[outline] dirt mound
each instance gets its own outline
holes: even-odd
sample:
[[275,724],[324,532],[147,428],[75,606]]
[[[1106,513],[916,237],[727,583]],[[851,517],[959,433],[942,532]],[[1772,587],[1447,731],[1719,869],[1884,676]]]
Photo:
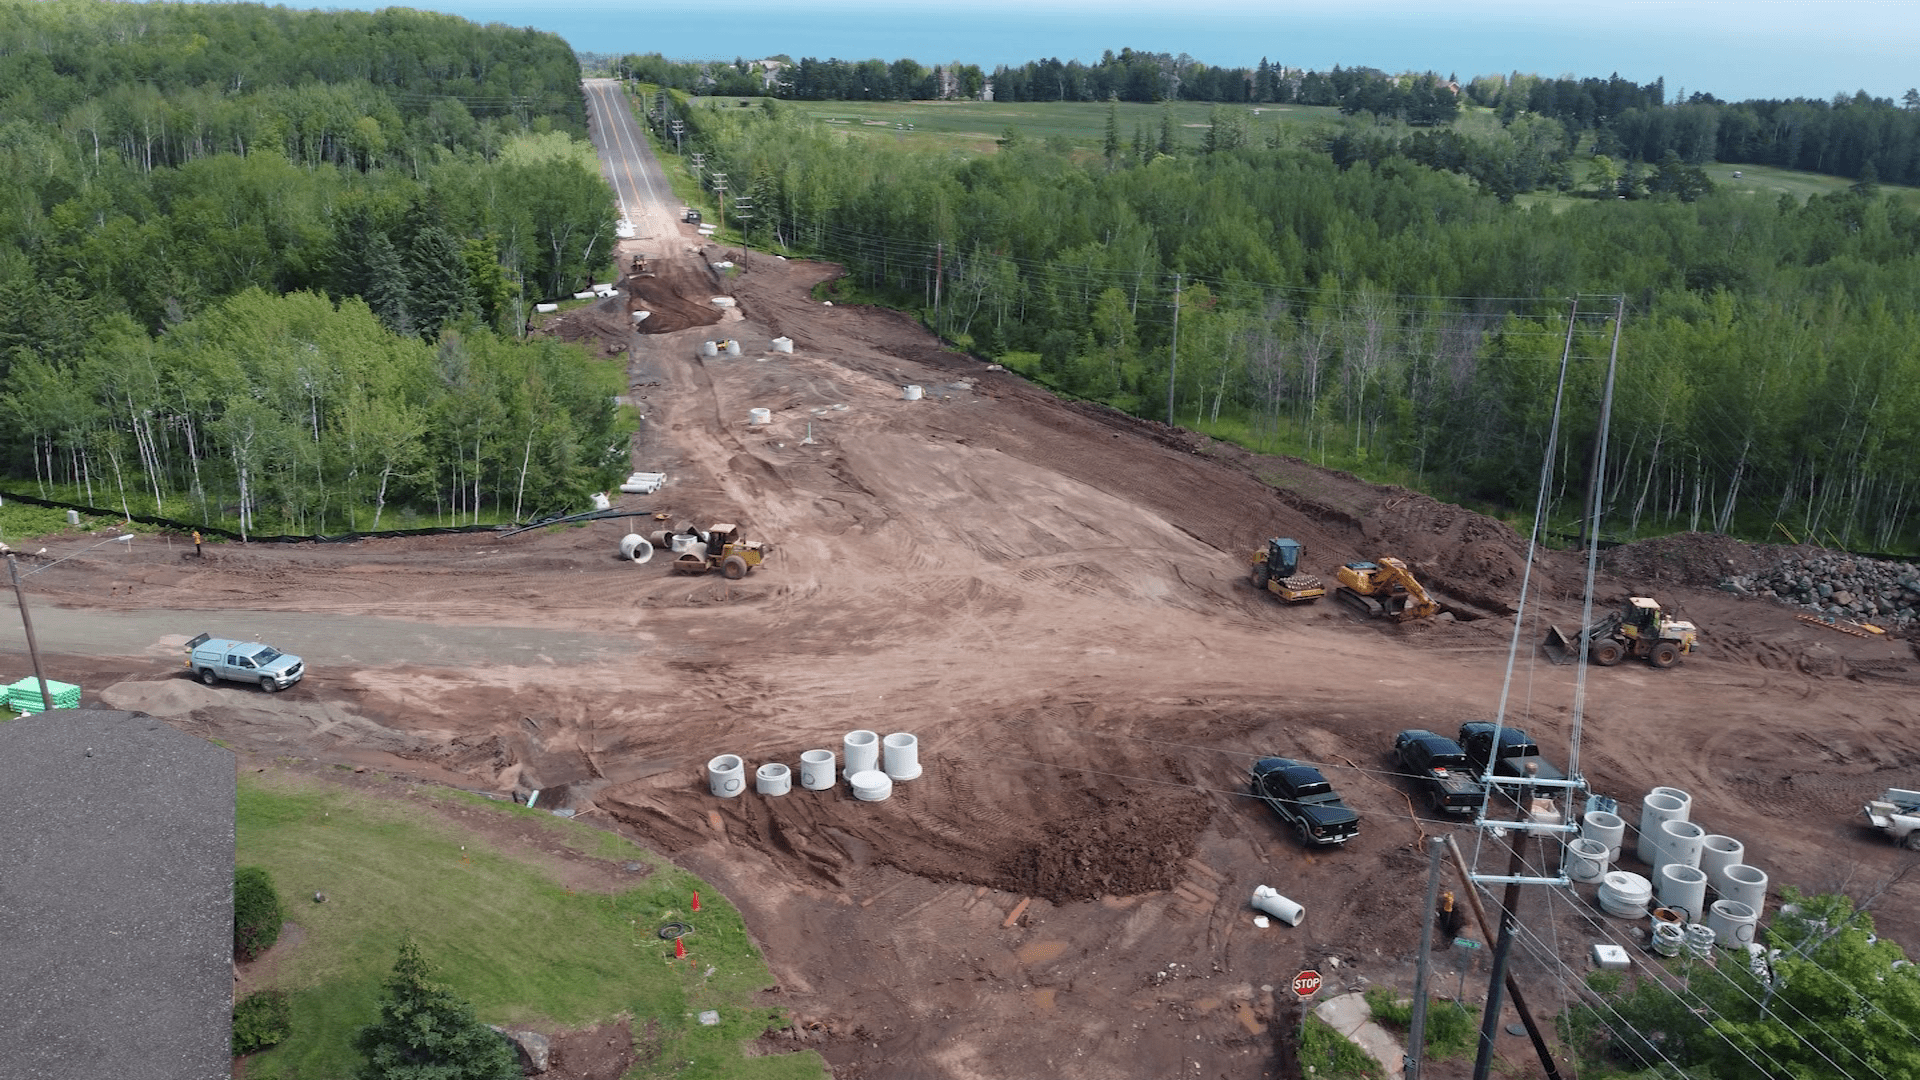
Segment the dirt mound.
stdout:
[[654,335],[717,324],[723,316],[722,310],[711,303],[712,298],[728,292],[716,273],[700,258],[676,258],[653,261],[651,275],[629,275],[625,280],[627,295],[626,311],[651,311],[648,318],[637,324],[640,333]]
[[598,355],[611,356],[626,352],[628,348],[628,331],[622,324],[616,300],[605,300],[595,304],[550,317],[540,327],[537,333],[558,338],[568,343],[585,346]]
[[1648,583],[1649,588],[1663,584],[1694,588],[1712,588],[1728,576],[1752,573],[1775,565],[1789,555],[1817,552],[1816,548],[1805,546],[1773,546],[1749,544],[1723,535],[1693,532],[1640,541],[1605,550],[1599,563],[1606,572],[1628,580]]

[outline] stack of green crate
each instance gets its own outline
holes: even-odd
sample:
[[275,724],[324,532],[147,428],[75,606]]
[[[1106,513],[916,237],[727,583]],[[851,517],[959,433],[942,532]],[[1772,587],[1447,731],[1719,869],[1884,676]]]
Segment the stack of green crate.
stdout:
[[[43,711],[44,707],[38,680],[30,676],[5,687],[5,699],[8,707],[16,713],[30,713]],[[80,707],[81,687],[46,679],[46,695],[55,709]]]

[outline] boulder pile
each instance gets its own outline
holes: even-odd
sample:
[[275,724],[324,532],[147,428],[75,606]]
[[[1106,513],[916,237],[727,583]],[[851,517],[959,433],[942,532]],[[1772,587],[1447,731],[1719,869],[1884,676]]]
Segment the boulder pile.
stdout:
[[1723,578],[1719,587],[1736,594],[1766,597],[1840,619],[1872,621],[1888,628],[1912,629],[1920,622],[1920,567],[1904,562],[1868,559],[1837,552],[1786,558],[1769,569]]

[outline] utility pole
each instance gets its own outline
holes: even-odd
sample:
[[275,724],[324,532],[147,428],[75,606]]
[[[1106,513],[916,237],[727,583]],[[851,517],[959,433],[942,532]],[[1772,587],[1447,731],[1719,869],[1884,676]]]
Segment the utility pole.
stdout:
[[25,634],[26,642],[35,678],[43,704],[43,711],[52,712],[53,706],[45,679],[42,673],[28,607],[21,584],[16,558],[11,551],[5,554],[10,582],[15,592]]
[[1175,390],[1175,376],[1177,369],[1177,351],[1182,275],[1177,272],[1175,276],[1175,287],[1169,378],[1167,396],[1167,415],[1166,422],[1169,427],[1174,426]]
[[[1516,980],[1507,968],[1502,948],[1510,949],[1512,934],[1518,923],[1513,913],[1518,899],[1518,886],[1528,883],[1565,885],[1566,878],[1523,877],[1523,842],[1532,835],[1523,822],[1506,822],[1514,841],[1509,873],[1505,878],[1495,879],[1472,874],[1457,846],[1449,836],[1447,842],[1457,869],[1465,883],[1465,891],[1483,937],[1501,942],[1496,949],[1493,977],[1495,986],[1490,989],[1482,1031],[1482,1054],[1490,1062],[1492,1024],[1496,1024],[1499,1010],[1498,987],[1503,986],[1514,1003],[1548,1080],[1560,1080],[1557,1066]],[[1501,922],[1497,937],[1478,894],[1477,883],[1502,880],[1507,886]],[[1522,786],[1523,806],[1531,803],[1532,784]],[[1477,1062],[1473,1080],[1485,1080],[1486,1073]],[[1489,786],[1489,801],[1498,796],[1499,788]]]
[[1421,1062],[1424,1052],[1425,1025],[1428,1005],[1427,983],[1442,856],[1446,846],[1445,838],[1437,835],[1428,838],[1429,874],[1420,945],[1414,986],[1408,1050],[1404,1063],[1404,1080],[1419,1080]]
[[718,201],[719,211],[718,229],[723,231],[725,227],[726,196],[726,173],[717,171],[712,174],[714,191]]

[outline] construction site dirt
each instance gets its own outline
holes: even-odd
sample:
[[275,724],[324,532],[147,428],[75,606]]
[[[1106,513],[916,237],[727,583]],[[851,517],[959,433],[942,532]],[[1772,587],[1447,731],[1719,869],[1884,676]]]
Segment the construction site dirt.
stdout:
[[[692,226],[656,226],[647,241],[656,277],[568,323],[628,371],[641,424],[632,467],[669,476],[657,494],[618,496],[632,517],[534,531],[303,545],[139,545],[123,555],[69,559],[31,581],[49,673],[108,706],[145,711],[249,755],[292,757],[501,793],[523,792],[651,845],[726,891],[762,945],[795,1028],[763,1039],[762,1052],[816,1048],[841,1078],[1260,1077],[1289,1074],[1293,973],[1315,967],[1331,993],[1412,983],[1427,884],[1423,837],[1450,832],[1491,873],[1506,869],[1505,843],[1431,816],[1390,758],[1393,733],[1505,716],[1636,818],[1640,797],[1657,784],[1690,792],[1693,821],[1740,839],[1774,886],[1871,895],[1882,936],[1920,945],[1920,883],[1892,880],[1914,857],[1864,828],[1859,806],[1886,786],[1916,786],[1919,666],[1907,640],[1853,637],[1795,620],[1793,609],[1716,589],[1720,576],[1772,562],[1782,551],[1693,534],[1603,552],[1595,604],[1646,594],[1700,627],[1702,650],[1673,669],[1552,667],[1534,647],[1549,622],[1580,625],[1584,554],[1529,549],[1509,525],[1421,495],[1053,396],[1012,373],[943,346],[905,314],[821,301],[832,267],[701,246]],[[1250,585],[1248,555],[1276,535],[1301,541],[1305,573],[1387,555],[1403,558],[1452,615],[1399,625],[1363,621],[1332,602],[1285,606]],[[790,765],[857,729],[917,735],[922,773],[873,803],[836,789],[717,798],[705,768],[716,754]],[[1540,1009],[1565,1001],[1594,941],[1632,936],[1584,891],[1527,887],[1515,973]],[[1363,818],[1359,838],[1333,850],[1308,850],[1245,791],[1248,765],[1269,754],[1317,763]],[[309,677],[283,694],[196,684],[180,667],[178,644],[199,631],[260,632],[307,659]],[[621,560],[620,538],[684,523],[734,522],[776,552],[740,581]],[[1438,953],[1435,990],[1480,998],[1488,949]],[[1249,896],[1266,884],[1305,907],[1300,925],[1255,926]],[[1515,1076],[1537,1071],[1527,1040],[1502,1033],[1497,1050]],[[1583,720],[1577,761],[1568,762],[1576,700]],[[1459,1061],[1423,1075],[1466,1076]]]

